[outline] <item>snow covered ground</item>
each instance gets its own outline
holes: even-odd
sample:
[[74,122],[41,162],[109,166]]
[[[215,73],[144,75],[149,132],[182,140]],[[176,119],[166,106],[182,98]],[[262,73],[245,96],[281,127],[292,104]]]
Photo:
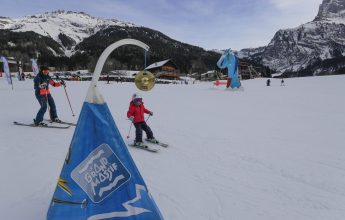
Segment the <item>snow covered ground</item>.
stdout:
[[[167,142],[172,146],[156,154],[133,148],[129,149],[145,181],[164,217],[168,220],[312,220],[343,220],[345,215],[345,98],[345,76],[328,76],[324,77],[298,78],[285,80],[286,86],[280,86],[280,81],[273,79],[270,87],[265,87],[265,79],[243,81],[244,91],[233,92],[215,88],[209,83],[182,85],[156,85],[152,91],[142,93],[146,107],[153,111],[154,115],[148,122],[158,139]],[[0,126],[0,165],[1,169],[0,194],[0,207],[1,219],[12,220],[44,220],[75,128],[64,130],[13,126],[12,121],[31,122],[39,106],[34,97],[32,81],[14,82],[14,91],[0,77],[0,97],[1,103]],[[126,118],[126,113],[132,93],[136,91],[134,84],[126,83],[122,84],[99,82],[101,91],[125,140],[129,129],[129,122]],[[79,115],[89,82],[67,82],[67,88],[75,113]],[[59,118],[68,121],[78,121],[71,114],[63,88],[51,88],[52,93],[58,107]],[[134,128],[130,135],[134,137]]]

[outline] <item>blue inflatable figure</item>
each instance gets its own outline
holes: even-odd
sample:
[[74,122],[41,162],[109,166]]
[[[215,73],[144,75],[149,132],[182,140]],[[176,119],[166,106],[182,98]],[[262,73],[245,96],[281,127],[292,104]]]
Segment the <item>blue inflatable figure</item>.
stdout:
[[231,50],[232,49],[227,49],[217,62],[217,66],[221,69],[228,68],[228,80],[227,89],[230,85],[231,88],[240,88],[241,86],[240,80],[238,74],[238,60],[237,58]]

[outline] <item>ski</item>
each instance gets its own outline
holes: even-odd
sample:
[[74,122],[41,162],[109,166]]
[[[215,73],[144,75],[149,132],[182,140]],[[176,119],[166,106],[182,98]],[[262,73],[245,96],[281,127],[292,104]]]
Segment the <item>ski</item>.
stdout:
[[[76,123],[61,121],[63,122],[59,122],[59,124],[63,124],[72,126],[76,126],[77,124]],[[56,121],[55,123],[57,123]]]
[[48,128],[53,128],[62,129],[66,129],[70,127],[70,125],[68,126],[55,126],[51,125],[43,126],[36,126],[36,125],[32,123],[33,124],[21,123],[16,121],[12,122],[14,123],[14,125],[24,126],[33,127]]
[[148,140],[150,139],[145,139],[146,142],[158,145],[166,148],[166,147],[170,146],[168,144],[158,141],[159,140],[153,141]]
[[132,144],[128,144],[128,146],[129,146],[140,149],[145,150],[152,152],[156,152],[155,153],[159,152],[159,149],[153,148],[147,145],[139,146]]
[[76,126],[76,123],[62,121],[60,122],[54,122],[48,119],[43,119],[46,121],[50,123],[64,124],[65,125]]

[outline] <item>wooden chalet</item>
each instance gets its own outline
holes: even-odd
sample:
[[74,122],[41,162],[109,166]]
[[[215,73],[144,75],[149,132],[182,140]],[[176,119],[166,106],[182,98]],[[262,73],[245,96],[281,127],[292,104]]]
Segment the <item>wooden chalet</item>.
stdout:
[[200,80],[207,81],[207,80],[211,80],[224,79],[224,78],[221,72],[220,72],[216,70],[209,70],[211,71],[207,71],[207,72],[200,75]]
[[167,59],[162,61],[153,63],[144,69],[152,72],[155,76],[155,77],[160,79],[179,80],[180,78],[180,72],[178,69],[176,65],[171,59]]

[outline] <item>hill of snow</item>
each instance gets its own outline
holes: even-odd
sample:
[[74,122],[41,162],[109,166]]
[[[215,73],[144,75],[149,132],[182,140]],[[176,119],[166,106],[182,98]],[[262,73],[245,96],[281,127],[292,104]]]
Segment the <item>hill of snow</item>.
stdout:
[[[222,88],[215,88],[209,83],[182,85],[158,85],[150,92],[142,93],[146,107],[155,112],[148,122],[157,138],[172,145],[156,154],[133,148],[129,150],[145,181],[164,217],[168,220],[227,220],[231,219],[246,220],[323,220],[327,219],[342,220],[345,215],[345,147],[345,104],[344,100],[345,88],[345,76],[328,76],[307,78],[285,79],[286,86],[280,86],[280,80],[272,79],[271,87],[265,87],[265,79],[242,81],[245,88],[243,92],[226,91]],[[31,122],[39,106],[34,96],[32,80],[22,82],[14,81],[14,91],[0,77],[0,95],[1,103],[0,126],[0,164],[2,168],[0,194],[0,212],[3,220],[44,220],[75,128],[63,130],[14,126],[12,121]],[[124,140],[130,142],[126,138],[130,124],[126,118],[126,113],[132,93],[136,91],[134,83],[108,84],[99,81],[99,87],[110,109]],[[67,88],[75,113],[79,114],[90,82],[67,82]],[[51,88],[58,110],[59,118],[69,121],[78,121],[71,114],[63,88]],[[131,138],[135,137],[133,128]]]

